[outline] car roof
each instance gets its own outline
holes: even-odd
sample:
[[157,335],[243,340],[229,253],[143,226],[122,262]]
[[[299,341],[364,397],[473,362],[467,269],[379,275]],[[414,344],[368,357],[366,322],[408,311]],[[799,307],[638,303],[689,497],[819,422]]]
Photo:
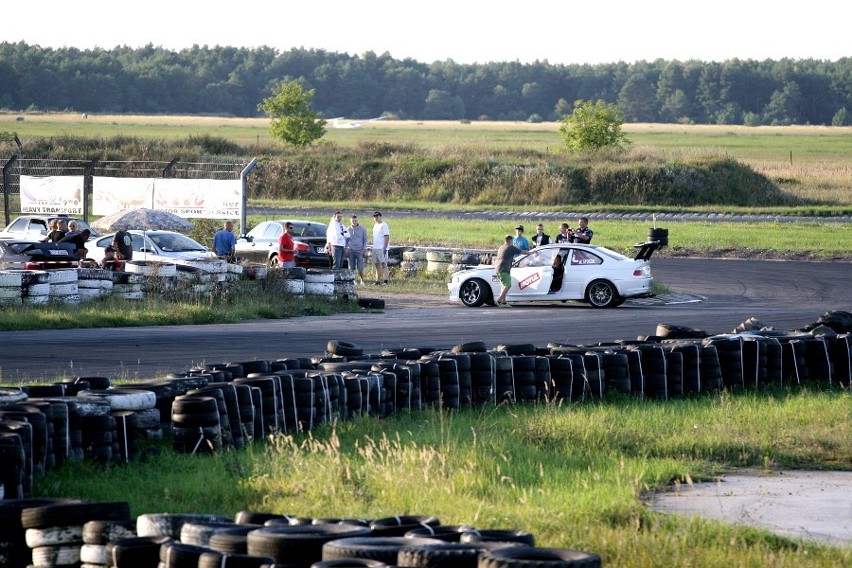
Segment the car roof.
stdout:
[[279,220],[274,220],[268,221],[280,224],[284,224],[288,222],[292,223],[295,225],[326,225],[325,223],[314,221],[307,220],[285,219],[281,219]]

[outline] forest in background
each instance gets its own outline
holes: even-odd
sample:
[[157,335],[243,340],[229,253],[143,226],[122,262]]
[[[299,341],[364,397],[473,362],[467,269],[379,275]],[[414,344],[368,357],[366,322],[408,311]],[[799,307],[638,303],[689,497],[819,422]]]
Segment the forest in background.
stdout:
[[583,65],[507,62],[460,64],[450,60],[425,63],[368,52],[359,56],[313,49],[292,49],[283,53],[270,47],[252,48],[195,46],[177,52],[150,45],[141,48],[119,47],[108,49],[46,48],[25,43],[1,42],[0,47],[0,109],[53,111],[62,110],[93,113],[186,114],[249,117],[262,116],[256,107],[281,81],[299,81],[305,88],[317,90],[312,105],[325,118],[369,119],[382,116],[407,120],[487,120],[535,122],[557,120],[572,111],[575,100],[598,100],[618,104],[628,122],[767,125],[807,124],[844,126],[852,124],[852,57],[836,61],[812,60],[731,60],[720,62],[663,60]]

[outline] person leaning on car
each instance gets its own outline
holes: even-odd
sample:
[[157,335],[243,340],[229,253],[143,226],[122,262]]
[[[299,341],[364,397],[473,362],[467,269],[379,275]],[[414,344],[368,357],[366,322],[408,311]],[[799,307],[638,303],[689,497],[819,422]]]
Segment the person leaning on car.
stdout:
[[120,228],[114,235],[111,244],[116,250],[118,258],[121,260],[126,261],[132,260],[132,254],[133,250],[132,243],[132,237],[128,232]]
[[508,292],[511,287],[511,269],[515,256],[524,252],[512,243],[515,238],[511,235],[506,235],[504,239],[504,244],[498,249],[496,258],[493,263],[497,272],[502,285],[500,294],[496,301],[496,305],[500,307],[509,307],[505,300]]
[[233,221],[226,221],[222,229],[216,232],[214,236],[213,243],[216,255],[220,258],[227,260],[229,262],[233,262],[237,239],[233,232]]
[[89,238],[90,234],[89,229],[84,229],[80,232],[61,239],[57,242],[69,242],[74,244],[76,251],[75,253],[79,260],[85,258],[88,252],[85,245]]
[[66,237],[66,231],[60,224],[61,220],[55,219],[50,222],[50,230],[47,235],[43,240],[43,242],[58,242]]

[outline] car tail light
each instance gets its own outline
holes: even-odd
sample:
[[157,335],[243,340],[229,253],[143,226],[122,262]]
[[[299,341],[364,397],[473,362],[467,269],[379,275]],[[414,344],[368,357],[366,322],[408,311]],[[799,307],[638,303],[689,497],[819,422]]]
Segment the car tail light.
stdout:
[[307,244],[300,242],[294,242],[294,247],[296,251],[305,252],[311,251],[310,250],[310,246]]
[[24,267],[25,270],[40,270],[42,267],[39,263],[31,262],[27,262]]
[[646,277],[650,276],[650,267],[646,266],[634,269],[633,274],[634,277]]

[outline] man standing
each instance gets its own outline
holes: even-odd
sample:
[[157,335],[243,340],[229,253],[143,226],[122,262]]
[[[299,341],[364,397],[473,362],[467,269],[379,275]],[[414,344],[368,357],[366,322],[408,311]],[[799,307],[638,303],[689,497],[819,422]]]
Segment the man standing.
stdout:
[[344,251],[346,244],[346,230],[342,223],[342,211],[336,211],[329,222],[326,235],[327,242],[326,247],[327,252],[332,258],[332,268],[335,270],[341,269],[344,255]]
[[515,256],[524,252],[512,243],[515,238],[511,235],[506,235],[504,239],[504,244],[498,249],[494,264],[501,283],[501,291],[496,301],[497,307],[508,307],[506,301],[506,297],[511,287],[511,269]]
[[513,239],[513,245],[522,251],[526,251],[530,249],[530,245],[529,242],[523,234],[524,232],[524,225],[519,225],[515,227],[516,235]]
[[570,233],[571,229],[568,223],[562,223],[560,226],[560,231],[555,240],[556,243],[571,242],[572,237]]
[[376,285],[388,285],[389,274],[387,254],[388,250],[390,233],[388,225],[384,223],[381,212],[376,211],[373,215],[374,219],[372,252],[372,256],[376,269]]
[[214,250],[217,256],[230,262],[234,261],[235,247],[237,239],[233,232],[233,221],[226,221],[222,229],[217,232],[214,236],[213,242]]
[[589,244],[593,236],[593,231],[588,226],[588,217],[581,217],[579,220],[579,225],[572,233],[572,241],[570,242],[585,244]]
[[278,259],[279,263],[282,268],[290,268],[295,267],[295,248],[292,236],[293,224],[289,221],[285,223],[285,231],[279,238]]
[[348,229],[348,238],[346,246],[348,257],[348,266],[350,270],[357,271],[359,278],[356,282],[356,285],[365,285],[364,276],[364,254],[368,244],[366,228],[360,224],[357,215],[353,214],[351,217],[351,223]]
[[111,245],[117,250],[118,258],[123,261],[128,261],[132,260],[133,247],[131,235],[123,229],[119,229],[114,235]]
[[534,247],[546,245],[551,243],[550,236],[544,233],[544,229],[543,224],[539,223],[536,227],[536,234],[532,240],[532,246]]

